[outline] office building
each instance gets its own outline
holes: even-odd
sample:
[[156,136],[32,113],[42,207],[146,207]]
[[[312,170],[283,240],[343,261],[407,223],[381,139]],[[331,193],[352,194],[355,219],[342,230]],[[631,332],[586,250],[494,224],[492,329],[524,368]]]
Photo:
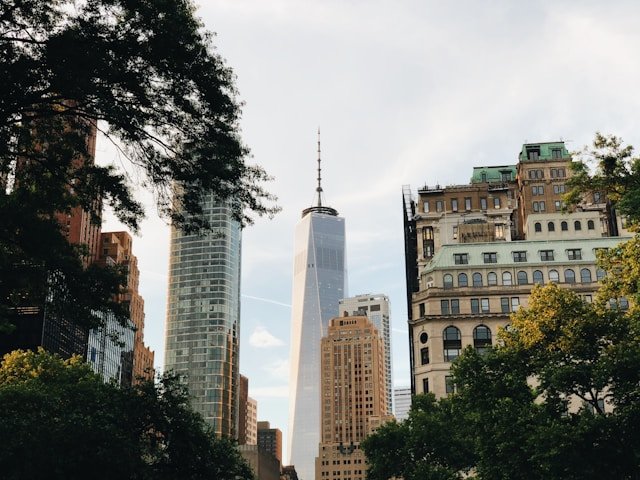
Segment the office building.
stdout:
[[259,449],[258,445],[240,445],[237,447],[241,455],[250,467],[254,475],[256,480],[280,480],[280,472],[281,466],[279,461],[272,455]]
[[233,217],[231,208],[210,194],[205,196],[202,203],[203,214],[213,229],[201,235],[186,232],[172,226],[171,239],[165,356],[165,371],[172,371],[180,375],[188,388],[193,408],[200,413],[216,434],[237,438],[239,401],[238,397],[239,367],[241,226]]
[[257,442],[259,449],[274,456],[280,463],[282,460],[282,433],[279,429],[270,427],[270,423],[267,421],[261,421],[257,423]]
[[318,141],[318,180],[316,205],[304,210],[295,232],[292,306],[290,400],[288,433],[289,461],[294,464],[299,476],[305,480],[314,479],[314,462],[320,437],[320,341],[326,333],[330,319],[338,315],[338,301],[347,295],[347,281],[345,243],[345,223],[336,210],[323,204],[320,170],[320,145]]
[[374,295],[370,294],[365,294],[340,300],[339,307],[340,314],[344,315],[345,311],[348,315],[366,315],[377,329],[383,341],[385,353],[385,373],[388,404],[386,409],[388,413],[393,411],[392,404],[393,393],[392,368],[391,334],[390,325],[390,306],[389,299],[386,295],[378,294]]
[[[499,329],[507,325],[512,311],[527,303],[534,284],[554,282],[575,290],[587,301],[592,300],[602,273],[596,266],[596,250],[617,245],[627,233],[624,224],[602,192],[595,191],[585,195],[577,207],[567,211],[562,199],[567,190],[566,182],[571,174],[571,158],[562,141],[522,145],[517,165],[500,167],[476,167],[469,186],[420,188],[415,200],[407,186],[403,190],[405,241],[412,391],[416,393],[433,392],[439,397],[454,390],[449,371],[451,363],[468,344],[480,350],[492,345]],[[460,214],[459,191],[481,187],[478,197],[464,197],[464,219]]]
[[144,330],[145,322],[144,301],[139,292],[139,271],[136,257],[132,252],[132,239],[130,234],[124,231],[118,232],[102,232],[101,237],[98,265],[121,265],[126,267],[126,282],[122,293],[117,297],[118,301],[126,305],[128,309],[134,332],[133,354],[132,365],[132,382],[136,383],[142,380],[152,380],[154,376],[154,352],[144,344]]
[[401,422],[407,419],[410,411],[412,400],[411,387],[402,387],[394,389],[394,415],[397,421]]
[[345,316],[332,319],[326,336],[322,339],[321,376],[321,439],[316,460],[315,480],[330,479],[339,479],[364,480],[366,476],[366,459],[364,453],[360,448],[360,442],[383,422],[392,418],[386,409],[388,405],[385,374],[385,355],[384,344],[377,329],[366,316]]

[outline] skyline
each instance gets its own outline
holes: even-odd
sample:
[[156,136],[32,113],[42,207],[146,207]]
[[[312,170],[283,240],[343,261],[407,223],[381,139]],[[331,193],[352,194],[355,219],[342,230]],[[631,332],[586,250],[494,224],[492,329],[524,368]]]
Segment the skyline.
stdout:
[[[277,179],[266,187],[279,196],[283,211],[273,220],[260,219],[243,233],[240,371],[250,378],[250,395],[258,400],[258,417],[287,432],[287,362],[289,347],[293,233],[300,209],[312,205],[315,183],[315,131],[322,126],[325,198],[347,218],[349,294],[384,293],[391,298],[395,383],[409,385],[403,257],[401,187],[411,183],[413,193],[422,184],[467,183],[473,165],[514,164],[522,142],[564,139],[573,151],[590,142],[596,130],[620,135],[629,143],[639,146],[636,85],[640,77],[640,67],[631,60],[640,43],[633,21],[640,9],[631,2],[617,2],[606,6],[591,2],[577,7],[566,2],[541,2],[517,6],[496,2],[486,7],[467,3],[461,8],[429,2],[326,2],[314,4],[290,2],[209,1],[198,12],[208,29],[218,32],[214,42],[236,74],[240,97],[246,104],[241,123],[245,142],[251,147],[255,160]],[[133,237],[133,253],[139,257],[141,273],[140,288],[146,304],[146,339],[156,352],[156,365],[162,365],[170,229],[150,207],[139,237]],[[98,147],[102,161],[120,163],[101,140]],[[105,230],[119,229],[114,223],[106,223]]]

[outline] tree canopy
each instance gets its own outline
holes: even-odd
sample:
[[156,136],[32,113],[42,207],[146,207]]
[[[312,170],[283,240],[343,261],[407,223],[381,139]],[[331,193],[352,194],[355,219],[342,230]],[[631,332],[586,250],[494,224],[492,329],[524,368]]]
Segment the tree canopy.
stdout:
[[[109,300],[119,285],[118,272],[83,268],[77,257],[84,255],[83,247],[66,245],[55,217],[79,208],[92,213],[94,222],[99,222],[100,205],[104,202],[124,224],[136,231],[145,211],[133,191],[140,186],[153,191],[160,215],[187,231],[209,227],[200,207],[203,197],[212,193],[222,201],[228,201],[237,219],[246,224],[256,215],[276,213],[273,198],[262,186],[269,178],[262,168],[248,163],[249,151],[239,136],[240,107],[232,72],[212,44],[213,35],[205,31],[190,0],[87,0],[79,3],[71,0],[8,0],[0,3],[0,219],[0,325],[14,322],[16,309],[42,302],[42,291],[52,291],[47,282],[56,281],[68,304],[79,308],[65,314],[91,325],[101,321],[93,312],[108,310],[122,314]],[[98,165],[88,161],[94,147],[92,137],[96,129],[118,149],[121,165]]]
[[165,376],[156,384],[149,382],[127,388],[105,383],[78,357],[65,360],[41,350],[37,352],[16,351],[5,356],[0,367],[0,430],[2,477],[8,479],[60,479],[77,478],[154,480],[185,479],[206,479],[233,480],[254,478],[250,468],[245,462],[230,439],[216,437],[200,416],[189,407],[185,388],[173,377]]
[[452,372],[457,392],[437,401],[432,394],[415,396],[408,420],[401,424],[390,424],[380,429],[363,443],[369,464],[368,478],[372,480],[388,479],[394,476],[412,479],[552,479],[637,479],[640,468],[640,433],[636,427],[640,419],[640,311],[638,307],[640,279],[640,238],[636,237],[601,256],[601,263],[608,273],[593,303],[587,303],[572,291],[553,284],[535,287],[527,306],[512,314],[510,328],[499,332],[499,343],[483,355],[470,347],[453,363]]

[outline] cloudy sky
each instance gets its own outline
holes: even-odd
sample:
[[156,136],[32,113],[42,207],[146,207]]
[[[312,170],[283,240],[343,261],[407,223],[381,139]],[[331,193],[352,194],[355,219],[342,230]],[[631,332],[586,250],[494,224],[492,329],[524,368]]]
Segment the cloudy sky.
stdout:
[[[209,30],[216,32],[215,45],[236,73],[243,108],[242,132],[256,162],[276,178],[268,188],[279,197],[282,212],[273,220],[260,219],[243,233],[241,371],[250,378],[250,395],[258,400],[258,417],[281,429],[286,439],[293,233],[302,209],[312,204],[315,189],[316,129],[321,126],[325,200],[346,219],[350,294],[383,293],[391,296],[395,385],[409,384],[402,230],[401,186],[409,183],[414,191],[421,185],[467,183],[473,166],[515,163],[522,142],[566,140],[569,150],[577,150],[591,140],[595,131],[618,134],[631,144],[640,145],[640,31],[637,27],[640,5],[633,1],[537,1],[317,0],[200,0],[198,13]],[[156,352],[156,365],[163,364],[169,230],[152,208],[133,246],[141,269],[140,288],[146,302],[146,340]],[[103,142],[98,147],[101,161],[118,161]],[[105,228],[118,228],[112,221]]]

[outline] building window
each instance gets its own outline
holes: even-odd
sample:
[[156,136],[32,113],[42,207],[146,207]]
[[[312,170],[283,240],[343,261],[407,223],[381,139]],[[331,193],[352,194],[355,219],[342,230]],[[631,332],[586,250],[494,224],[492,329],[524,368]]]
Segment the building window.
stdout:
[[423,204],[423,209],[424,213],[429,213],[429,202],[427,201],[426,200]]
[[423,344],[427,343],[428,339],[428,335],[425,331],[421,332],[421,333],[419,338],[421,343]]
[[512,276],[510,272],[506,271],[502,273],[502,284],[505,286],[511,286],[512,284]]
[[429,227],[431,226],[427,227],[424,227],[423,230],[423,234],[424,240],[433,240],[434,238],[433,227]]
[[470,211],[472,208],[472,201],[471,197],[465,197],[464,201],[465,203],[465,209],[466,211]]
[[458,227],[454,225],[452,231],[453,229],[452,235],[454,240],[457,239],[458,239]]
[[574,230],[579,231],[582,229],[581,221],[577,220],[574,222]]
[[481,182],[486,183],[487,181],[487,173],[483,171],[481,174]]
[[519,298],[520,297],[511,297],[511,311],[513,312],[517,311],[520,305]]
[[516,262],[526,262],[527,260],[527,252],[525,251],[514,251],[513,253],[512,251],[513,261]]
[[452,299],[451,302],[451,313],[454,314],[459,314],[460,312],[459,299]]
[[571,260],[581,260],[582,258],[581,253],[581,249],[568,249],[567,251],[568,259]]
[[553,148],[551,152],[552,154],[552,158],[557,159],[563,158],[562,157],[562,151],[561,149],[557,149]]
[[601,193],[599,192],[595,192],[594,191],[593,196],[594,203],[600,203],[601,199]]
[[495,272],[489,272],[487,275],[487,281],[489,286],[495,286],[498,284],[497,275]]
[[481,210],[487,210],[487,198],[483,197],[481,197],[480,200],[480,206]]
[[482,277],[481,273],[477,272],[474,272],[472,276],[473,287],[482,287],[483,285]]
[[424,365],[429,364],[429,348],[427,347],[423,347],[420,351],[421,364]]
[[468,285],[468,278],[467,274],[463,273],[460,273],[458,276],[458,286],[461,287],[467,287]]
[[510,182],[512,179],[512,173],[510,172],[501,172],[501,180],[504,182]]
[[450,304],[449,300],[441,300],[441,315],[449,315],[450,313]]
[[543,201],[534,201],[532,206],[534,212],[544,212],[545,210],[545,202]]
[[564,194],[566,190],[565,185],[563,184],[558,184],[553,186],[554,194]]
[[518,285],[524,285],[528,284],[528,276],[526,271],[519,271],[517,274],[517,281]]
[[450,274],[445,274],[443,277],[443,285],[444,289],[452,289],[453,287],[453,276]]
[[581,283],[591,283],[592,281],[592,277],[591,270],[586,268],[582,268],[580,272],[581,278]]
[[603,280],[606,276],[606,271],[601,268],[597,268],[596,271],[596,277],[597,281],[599,281]]
[[555,200],[554,203],[555,211],[561,211],[562,209],[562,202],[559,200]]
[[548,223],[548,231],[550,232],[554,232],[555,230],[555,223],[551,221],[549,222]]
[[585,295],[582,297],[584,302],[588,303],[592,303],[592,295]]
[[457,212],[458,210],[458,200],[454,198],[455,199],[451,199],[451,208],[453,212]]
[[466,253],[462,253],[458,254],[454,254],[454,263],[457,265],[464,264],[468,264],[468,254]]
[[501,208],[501,204],[500,199],[499,197],[494,197],[493,201],[494,207],[494,209],[499,209]]
[[532,186],[532,195],[535,196],[539,196],[544,195],[544,186],[540,185],[541,186]]
[[483,253],[483,259],[484,263],[497,263],[497,253],[493,252],[488,252],[490,253]]
[[456,387],[453,378],[453,376],[448,375],[446,376],[445,377],[445,392],[448,394],[452,394],[456,392]]
[[443,210],[443,201],[441,200],[437,200],[436,203],[436,212],[442,212]]
[[533,283],[536,284],[542,284],[544,283],[542,271],[538,270],[535,270],[533,273]]
[[568,231],[568,223],[566,221],[562,221],[561,224],[561,230],[564,231]]
[[483,325],[479,325],[474,329],[473,333],[474,347],[477,352],[481,354],[485,353],[492,345],[492,337],[491,330],[487,326]]
[[471,311],[471,313],[476,314],[480,313],[480,304],[479,299],[472,299],[474,298],[470,299]]
[[420,303],[419,306],[419,315],[420,317],[424,317],[425,315],[425,305],[424,303]]
[[509,297],[501,297],[500,302],[501,300],[501,312],[504,313],[509,313],[510,311],[510,302]]
[[[541,222],[537,222],[534,224],[534,228],[535,232],[542,232]],[[535,201],[534,203],[536,203]]]
[[499,240],[501,240],[505,238],[504,231],[504,225],[502,224],[495,224],[495,238]]
[[446,362],[450,362],[456,359],[460,355],[461,347],[461,336],[460,331],[457,327],[453,326],[448,326],[443,333],[443,339],[444,359]]
[[540,253],[540,257],[542,261],[553,261],[554,259],[554,251],[552,250],[541,250]]
[[557,270],[550,270],[549,273],[549,281],[553,283],[558,283],[559,281],[559,274]]
[[575,276],[575,272],[571,269],[567,269],[564,271],[565,281],[567,283],[571,283],[571,284],[575,283],[576,279]]
[[483,313],[489,313],[490,311],[490,309],[489,298],[482,298],[480,299],[481,311]]
[[423,393],[428,393],[429,391],[429,380],[428,378],[424,378],[422,381],[423,389]]
[[593,220],[588,220],[587,223],[588,230],[593,230],[595,229],[595,225]]

